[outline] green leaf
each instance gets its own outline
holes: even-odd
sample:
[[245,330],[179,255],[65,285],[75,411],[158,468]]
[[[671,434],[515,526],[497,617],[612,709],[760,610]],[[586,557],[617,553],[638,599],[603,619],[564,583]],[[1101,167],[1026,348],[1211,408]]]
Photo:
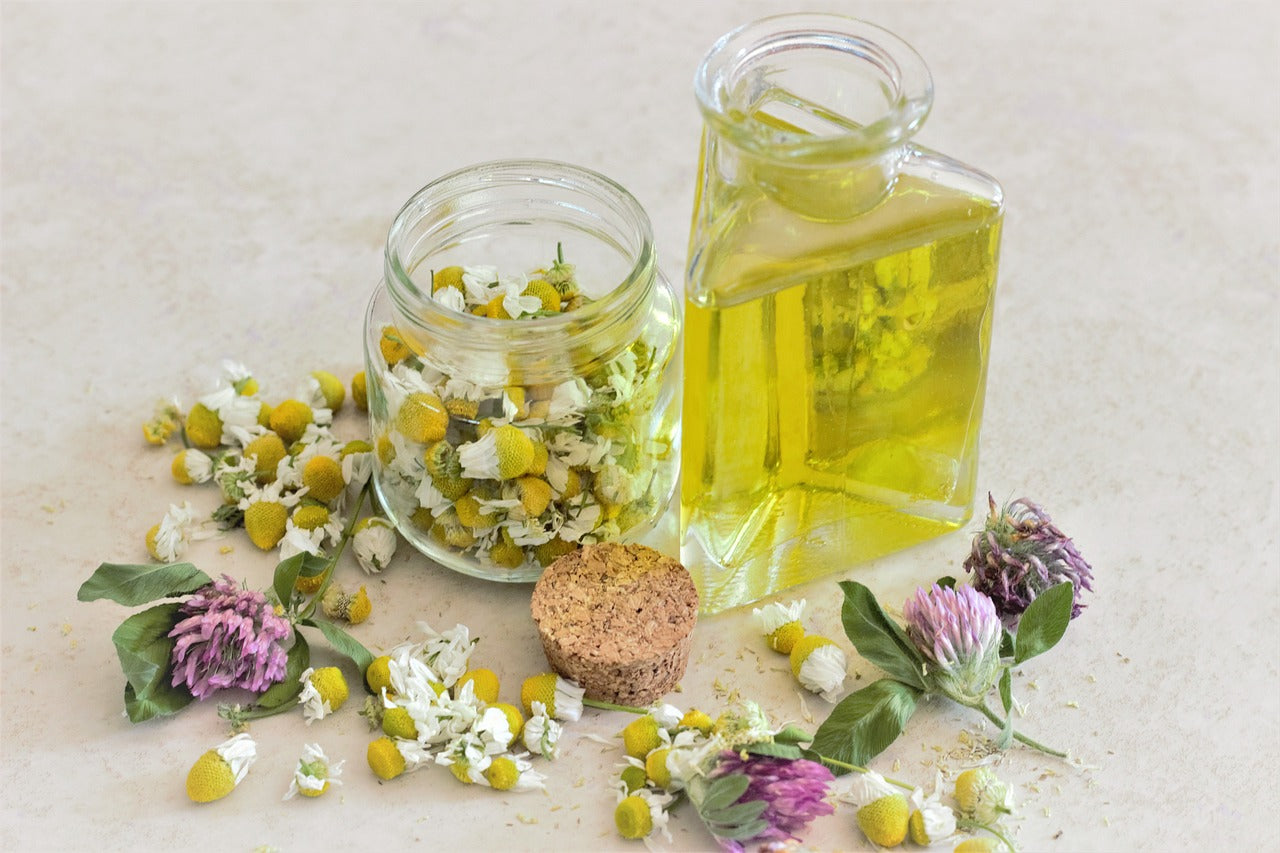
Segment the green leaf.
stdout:
[[745,747],[744,751],[748,753],[765,756],[792,759],[797,759],[803,757],[803,750],[798,746],[794,744],[771,742],[759,742]]
[[111,636],[127,681],[125,696],[126,710],[131,720],[136,722],[160,715],[173,713],[192,701],[192,695],[185,688],[171,686],[171,659],[175,641],[167,636],[179,619],[180,602],[173,602],[155,606],[128,617]]
[[1013,636],[1007,629],[1002,627],[1001,632],[1001,643],[999,653],[1001,658],[1008,659],[1014,657],[1015,651],[1015,641]]
[[1073,583],[1065,581],[1041,593],[1026,609],[1020,617],[1016,636],[1014,662],[1018,664],[1049,650],[1061,639],[1070,621],[1074,595]]
[[861,656],[899,681],[922,690],[926,688],[922,673],[924,665],[923,659],[902,628],[885,614],[869,589],[858,582],[844,581],[839,583],[845,594],[842,610],[842,619],[846,634]]
[[193,701],[192,695],[181,687],[173,687],[166,681],[148,693],[145,698],[139,699],[131,684],[126,682],[124,693],[126,713],[131,722],[138,723],[154,717],[174,714]]
[[294,641],[287,654],[286,671],[285,678],[270,687],[259,696],[256,705],[265,708],[274,708],[294,700],[302,690],[301,675],[310,665],[310,656],[309,647],[304,637],[295,630],[293,635]]
[[898,737],[914,711],[922,691],[911,685],[890,679],[881,679],[844,698],[834,709],[817,731],[811,749],[822,756],[846,763],[864,767]]
[[328,558],[301,552],[282,561],[277,565],[273,577],[273,589],[279,601],[287,607],[292,598],[296,582],[299,577],[312,578],[322,574],[330,565]]
[[702,816],[706,822],[728,827],[737,827],[747,822],[754,821],[767,808],[767,803],[763,800],[752,800],[708,812],[704,810]]
[[709,824],[708,828],[716,837],[731,840],[746,841],[755,837],[768,828],[769,824],[763,819],[758,819],[742,825],[734,827]]
[[[704,782],[705,792],[698,804],[700,812],[704,810],[714,810],[732,805],[745,793],[750,784],[749,778],[744,774],[739,773],[716,778],[708,782]],[[698,777],[699,781],[704,778]]]
[[813,735],[806,731],[795,726],[789,725],[774,735],[773,742],[780,744],[791,744],[808,743],[813,740]]
[[954,589],[957,582],[953,576],[944,576],[937,579],[934,583],[939,587],[947,589]]
[[1008,714],[1012,709],[1011,674],[1010,667],[1007,666],[1003,668],[998,684],[1003,710]]
[[161,565],[147,564],[143,565],[103,563],[79,588],[77,595],[78,601],[92,601],[106,598],[126,606],[137,606],[162,598],[174,597],[192,592],[212,582],[210,577],[188,562]]
[[361,644],[350,635],[334,624],[326,620],[306,619],[302,624],[319,629],[334,649],[354,661],[359,670],[362,682],[364,674],[374,659],[373,655]]

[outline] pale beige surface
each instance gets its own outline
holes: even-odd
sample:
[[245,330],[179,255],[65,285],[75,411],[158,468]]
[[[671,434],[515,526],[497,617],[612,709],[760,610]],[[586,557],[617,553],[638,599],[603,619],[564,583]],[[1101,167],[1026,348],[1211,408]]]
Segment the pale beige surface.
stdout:
[[[111,603],[78,604],[75,589],[100,561],[143,561],[142,535],[176,499],[211,508],[212,492],[184,492],[168,475],[168,453],[144,446],[138,429],[156,397],[204,393],[224,356],[246,361],[278,397],[316,367],[348,376],[360,368],[359,318],[381,266],[380,245],[397,207],[428,179],[492,157],[547,156],[599,169],[631,189],[652,215],[664,269],[680,277],[700,128],[690,78],[705,48],[724,30],[788,3],[663,2],[274,5],[4,3],[2,11],[3,375],[3,705],[0,846],[6,850],[205,849],[629,849],[612,832],[610,783],[619,754],[583,735],[611,736],[626,720],[595,712],[569,728],[564,759],[549,768],[548,796],[467,789],[436,769],[380,786],[364,766],[365,724],[351,709],[309,728],[293,713],[254,725],[262,757],[232,798],[203,808],[186,801],[182,780],[191,761],[226,735],[209,702],[168,720],[133,726],[121,717],[122,682],[109,634],[127,611]],[[936,78],[936,108],[919,139],[1001,178],[1009,199],[979,480],[1000,499],[1024,494],[1045,504],[1095,566],[1098,591],[1063,643],[1016,680],[1028,730],[1071,748],[1088,770],[1012,749],[1000,766],[1020,798],[1015,834],[1025,850],[1258,849],[1274,843],[1280,690],[1277,679],[1280,376],[1278,372],[1277,10],[1270,4],[828,3],[893,28],[924,54]],[[375,650],[409,637],[415,619],[470,625],[511,699],[520,680],[543,666],[523,587],[502,587],[444,573],[406,551],[369,586],[376,614],[354,633]],[[725,688],[756,698],[780,721],[818,722],[831,706],[799,699],[782,661],[763,648],[744,610],[701,622],[678,704],[720,708]],[[794,592],[811,602],[811,628],[840,637],[837,579],[859,577],[892,605],[938,574],[957,573],[968,539],[961,533]],[[927,705],[877,765],[923,783],[976,719],[955,706]],[[313,740],[347,763],[344,788],[319,801],[279,802],[302,744]],[[275,560],[236,536],[191,550],[197,565],[266,586]],[[847,809],[816,823],[807,839],[814,850],[867,849]],[[694,816],[673,821],[676,848],[710,846]],[[854,656],[863,684],[876,673]]]

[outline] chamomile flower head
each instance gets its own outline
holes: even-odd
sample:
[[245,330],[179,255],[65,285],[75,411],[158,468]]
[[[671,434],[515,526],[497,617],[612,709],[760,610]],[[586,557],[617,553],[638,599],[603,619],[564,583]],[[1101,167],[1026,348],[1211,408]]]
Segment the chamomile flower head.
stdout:
[[413,392],[406,399],[395,416],[395,427],[398,432],[411,441],[424,445],[444,439],[450,417],[441,400],[436,395],[426,392]]
[[478,700],[486,704],[496,703],[499,692],[499,678],[492,670],[484,668],[477,668],[466,671],[458,680],[455,685],[456,689],[460,689],[468,683],[472,684],[475,695]]
[[302,690],[297,700],[303,707],[303,712],[307,725],[324,718],[340,708],[349,696],[349,689],[341,670],[336,667],[325,667],[318,669],[308,668],[301,675]]
[[147,442],[153,445],[163,445],[177,429],[182,426],[183,420],[178,401],[174,399],[158,401],[151,419],[143,424],[143,435]]
[[997,839],[987,836],[980,836],[967,839],[958,844],[954,849],[953,853],[995,853],[1001,848],[1001,844]]
[[717,736],[726,748],[735,750],[757,743],[772,740],[773,732],[767,716],[757,703],[749,701],[741,701],[733,708],[721,714],[713,726],[713,735]]
[[306,462],[301,475],[302,484],[307,487],[310,496],[319,501],[329,503],[341,495],[346,486],[341,464],[338,460],[326,455],[315,455]]
[[287,444],[291,444],[301,438],[307,427],[315,421],[315,415],[311,407],[298,399],[288,399],[275,406],[270,415],[270,428]]
[[697,731],[705,737],[710,735],[714,726],[714,721],[706,712],[696,709],[691,709],[679,719],[678,727]]
[[918,788],[914,789],[909,797],[912,809],[909,819],[909,835],[914,843],[921,846],[929,846],[947,840],[955,834],[957,826],[955,814],[952,809],[941,802],[941,773],[933,794],[926,797],[922,789]]
[[305,389],[313,407],[318,408],[324,408],[336,413],[340,410],[345,400],[345,387],[340,379],[330,372],[318,370],[312,372],[308,378]]
[[343,784],[339,778],[344,761],[331,763],[318,744],[306,744],[293,776],[288,790],[283,799],[288,800],[299,794],[312,798],[321,796],[329,789],[331,784]]
[[171,464],[171,473],[177,482],[188,485],[204,483],[212,478],[213,468],[212,459],[206,454],[196,448],[187,448],[176,454]]
[[531,703],[530,715],[523,725],[521,735],[524,746],[532,753],[553,760],[559,756],[559,743],[564,727],[547,713],[545,704],[536,700]]
[[894,847],[902,843],[909,831],[909,804],[905,796],[899,792],[884,796],[857,809],[856,821],[865,836],[874,844],[881,847]]
[[801,622],[806,606],[806,601],[803,599],[787,603],[770,603],[761,608],[753,608],[753,615],[768,645],[777,652],[789,655],[797,642],[803,637],[804,631]]
[[232,506],[237,506],[257,489],[256,483],[257,475],[254,458],[233,453],[229,453],[217,459],[214,465],[213,479],[217,484],[226,503]]
[[359,624],[366,620],[371,612],[371,603],[365,586],[361,585],[355,593],[347,592],[341,585],[333,584],[325,593],[322,599],[322,608],[325,614],[331,618],[344,620],[351,624]]
[[467,625],[459,624],[442,632],[437,632],[424,622],[419,622],[418,626],[427,636],[422,645],[422,655],[433,676],[446,687],[452,687],[469,668],[469,661],[474,648]]
[[495,790],[522,792],[534,790],[545,790],[545,776],[536,770],[524,755],[499,755],[494,757],[482,774],[487,784]]
[[368,412],[367,379],[365,371],[359,371],[353,377],[351,381],[351,391],[352,401],[358,410],[364,412]]
[[407,762],[396,740],[390,737],[384,736],[371,742],[367,749],[367,762],[374,774],[381,779],[389,781],[403,774],[407,768]]
[[190,799],[199,803],[211,802],[227,796],[242,781],[257,757],[256,743],[248,733],[240,733],[200,756],[189,771],[186,782],[186,790]]
[[675,799],[672,795],[649,788],[640,788],[630,793],[620,795],[619,801],[615,809],[615,825],[621,837],[632,840],[646,839],[661,835],[668,843],[671,839],[668,828],[668,808]]
[[799,639],[792,648],[790,659],[792,671],[800,685],[830,702],[838,701],[847,673],[847,660],[843,650],[832,641],[818,635],[808,635]]
[[534,453],[532,440],[518,427],[508,424],[491,428],[479,440],[461,445],[458,450],[463,476],[470,479],[510,480],[525,474],[533,460]]
[[168,511],[160,522],[151,528],[146,535],[146,543],[149,554],[156,560],[167,563],[177,561],[185,552],[193,533],[194,517],[190,503],[185,502],[180,505],[171,504]]
[[652,715],[645,714],[635,718],[624,727],[621,733],[626,755],[636,758],[642,759],[650,752],[658,748],[663,742],[663,729]]
[[275,479],[278,466],[288,453],[283,441],[277,433],[267,431],[252,440],[244,446],[243,456],[253,460],[253,468],[257,481],[264,483],[270,482]]
[[239,502],[239,506],[244,512],[244,527],[251,541],[262,550],[269,550],[275,547],[285,535],[291,508],[299,504],[302,494],[301,490],[285,494],[282,483],[274,482],[262,488],[251,491]]
[[516,733],[512,730],[509,718],[504,710],[491,705],[483,710],[471,728],[472,733],[479,737],[485,755],[495,755],[505,752],[516,739]]
[[[325,531],[323,526],[314,527],[302,526],[309,523],[306,513],[301,519],[296,518],[296,512],[294,517],[289,518],[286,522],[285,532],[279,543],[279,552],[281,560],[303,553],[317,556],[323,554],[323,541],[325,537]],[[301,526],[298,521],[304,522]]]
[[961,815],[981,823],[991,823],[1012,811],[1013,805],[1012,791],[989,767],[981,766],[961,772],[955,780],[955,798]]
[[377,573],[385,569],[394,556],[398,543],[398,537],[392,523],[383,517],[369,516],[356,523],[351,544],[358,563],[367,573]]
[[221,443],[223,424],[218,414],[201,402],[197,402],[187,414],[185,429],[187,438],[193,446],[203,449],[210,449],[218,447]]
[[541,702],[550,716],[558,720],[572,722],[579,720],[582,714],[585,689],[574,682],[564,678],[553,672],[549,672],[529,677],[523,684],[521,692],[522,703],[527,713],[532,714],[532,705],[534,701]]

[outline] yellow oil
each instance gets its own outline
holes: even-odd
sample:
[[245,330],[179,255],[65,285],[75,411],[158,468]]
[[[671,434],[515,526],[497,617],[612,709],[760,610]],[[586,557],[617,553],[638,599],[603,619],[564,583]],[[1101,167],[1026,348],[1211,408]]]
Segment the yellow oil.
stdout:
[[682,482],[682,558],[698,581],[704,613],[723,610],[937,536],[966,522],[972,506],[1002,211],[998,200],[931,180],[927,167],[899,177],[891,192],[863,214],[845,221],[821,221],[800,215],[774,192],[710,201],[716,238],[695,245],[697,273],[686,290]]

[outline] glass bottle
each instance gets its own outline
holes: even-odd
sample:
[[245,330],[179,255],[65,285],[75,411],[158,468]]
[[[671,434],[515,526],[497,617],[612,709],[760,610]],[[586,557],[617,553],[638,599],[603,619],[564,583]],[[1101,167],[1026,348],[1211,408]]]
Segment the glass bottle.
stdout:
[[[674,494],[678,470],[678,374],[669,368],[678,338],[678,306],[673,288],[657,268],[650,221],[634,197],[610,179],[582,168],[551,161],[501,161],[475,165],[439,178],[415,194],[398,213],[387,237],[384,278],[373,294],[366,316],[365,354],[376,494],[405,539],[440,565],[474,576],[503,581],[533,581],[551,560],[585,542],[636,540],[654,528]],[[510,294],[541,295],[525,308],[505,300]]]
[[1001,188],[991,177],[910,141],[931,108],[933,82],[923,61],[909,45],[880,27],[836,15],[807,14],[770,17],[742,27],[719,40],[699,68],[694,83],[704,125],[686,283],[681,536],[683,560],[694,575],[707,613],[738,605],[956,529],[971,516],[1003,205]]

